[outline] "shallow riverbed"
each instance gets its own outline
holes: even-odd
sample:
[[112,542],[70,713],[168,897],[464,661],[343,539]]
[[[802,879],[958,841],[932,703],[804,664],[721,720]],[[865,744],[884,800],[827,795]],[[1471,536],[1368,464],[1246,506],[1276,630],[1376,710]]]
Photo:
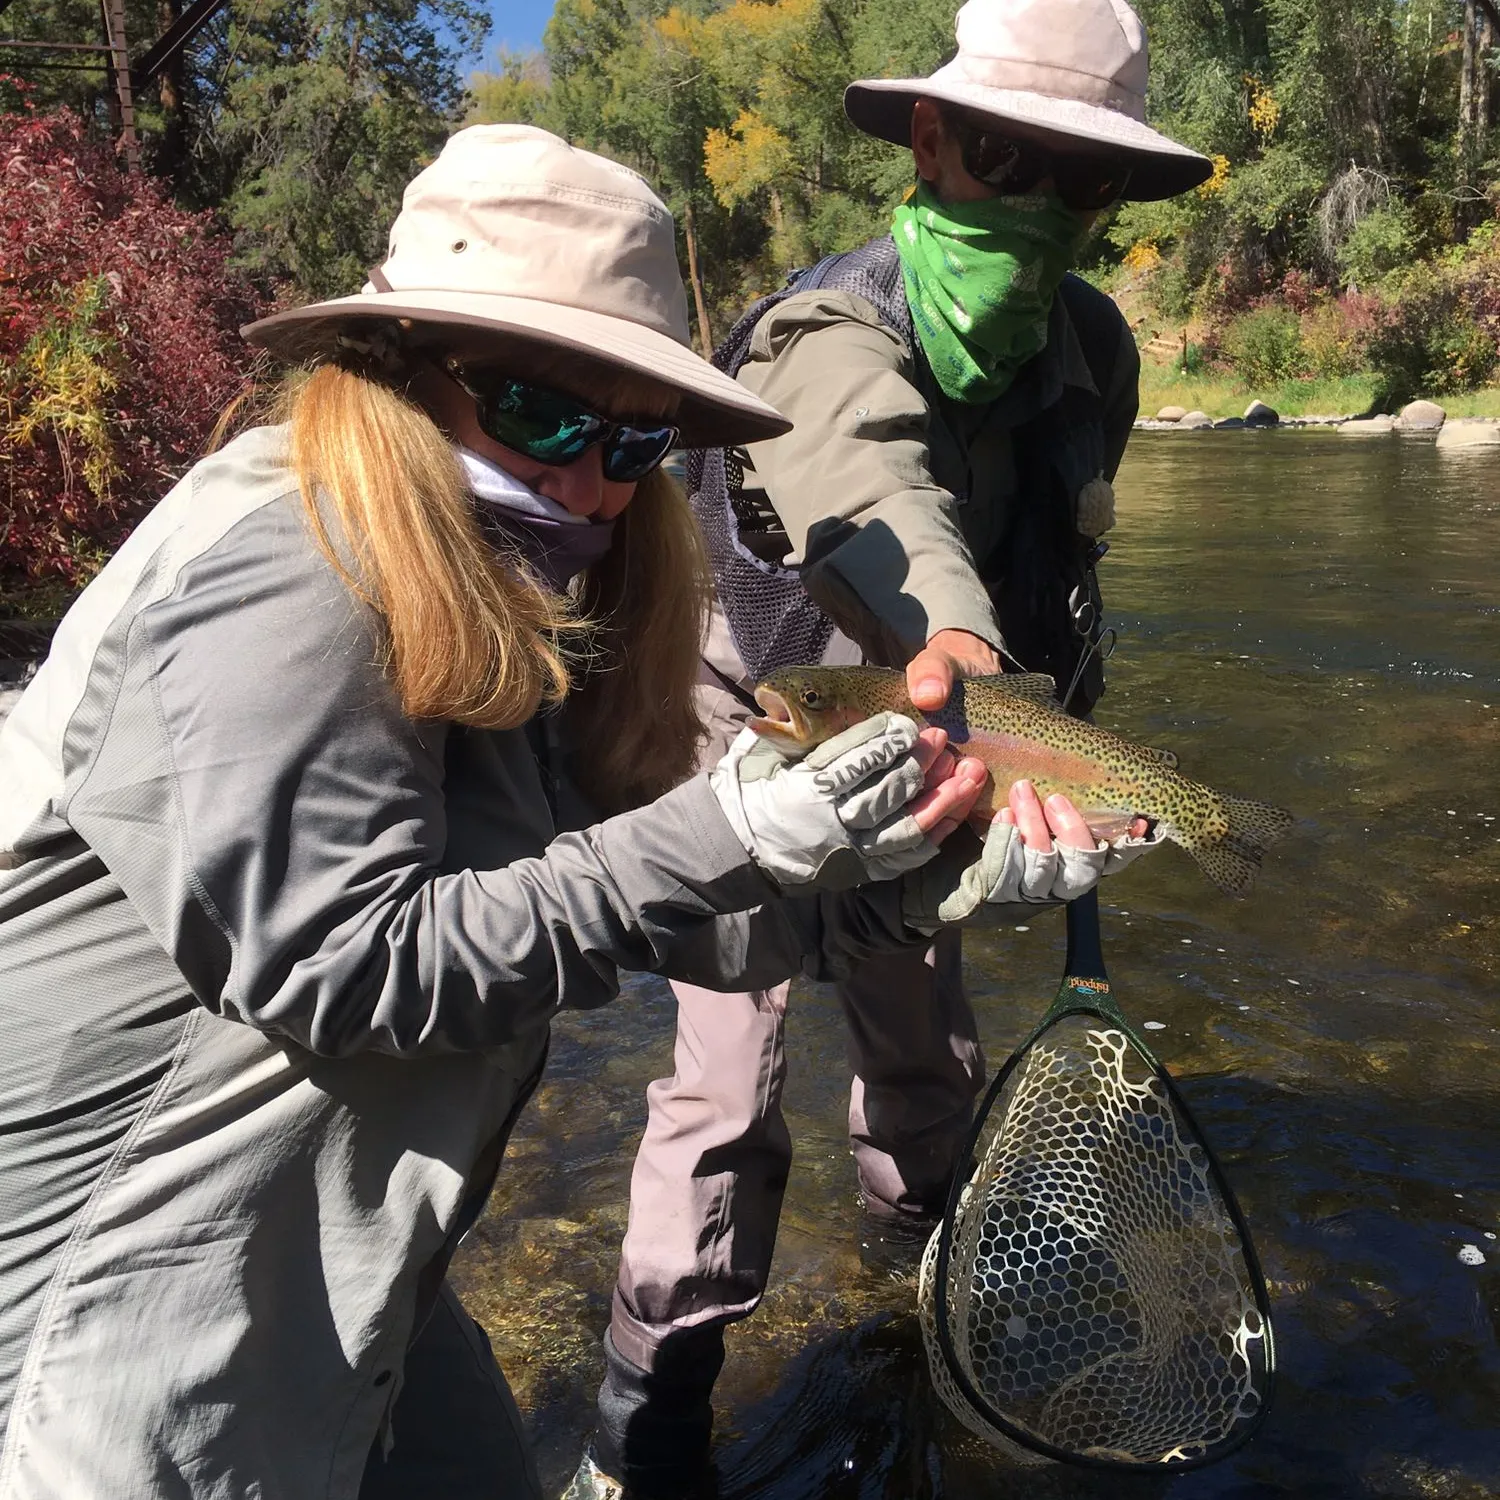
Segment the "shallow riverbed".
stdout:
[[[1500,1493],[1500,862],[1500,473],[1494,455],[1440,454],[1423,438],[1352,439],[1306,432],[1136,435],[1118,485],[1121,523],[1102,576],[1120,640],[1099,722],[1178,753],[1190,775],[1291,806],[1301,821],[1245,902],[1218,897],[1176,849],[1142,862],[1105,889],[1105,946],[1118,996],[1176,1076],[1236,1185],[1270,1280],[1283,1369],[1276,1406],[1257,1440],[1222,1465],[1169,1481],[1135,1480],[1131,1493],[1199,1497],[1487,1497]],[[858,1260],[841,1023],[831,995],[805,985],[792,1001],[788,1110],[797,1149],[771,1291],[757,1317],[732,1332],[718,1399],[724,1496],[795,1500],[1114,1496],[1121,1482],[1060,1469],[1019,1472],[958,1431],[930,1394],[912,1314],[914,1288],[866,1273]],[[614,1006],[559,1021],[548,1077],[518,1131],[491,1207],[454,1268],[468,1304],[490,1331],[531,1426],[549,1490],[561,1488],[588,1433],[645,1084],[669,1069],[673,1016],[666,986],[642,979]],[[992,1065],[998,1065],[1051,997],[1062,962],[1062,921],[1049,918],[968,940],[969,977]]]

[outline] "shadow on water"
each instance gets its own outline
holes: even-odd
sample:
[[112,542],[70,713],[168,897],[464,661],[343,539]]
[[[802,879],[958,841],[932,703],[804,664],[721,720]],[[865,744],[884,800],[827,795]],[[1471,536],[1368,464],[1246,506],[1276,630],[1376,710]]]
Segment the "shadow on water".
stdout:
[[[718,1452],[726,1500],[893,1500],[1147,1496],[1478,1500],[1500,1494],[1500,843],[1500,468],[1485,459],[1450,460],[1420,440],[1231,433],[1138,435],[1119,483],[1121,522],[1105,585],[1122,636],[1100,722],[1179,753],[1189,774],[1293,807],[1300,823],[1246,902],[1218,898],[1176,850],[1140,863],[1106,889],[1105,948],[1121,1002],[1172,1071],[1233,1179],[1271,1282],[1282,1372],[1274,1410],[1253,1444],[1216,1467],[1166,1480],[1010,1467],[941,1412],[924,1372],[912,1286],[863,1269],[844,1121],[847,1075],[837,1002],[817,986],[794,991],[786,1107],[797,1149],[770,1292],[758,1316],[732,1331],[718,1394]],[[559,1020],[548,1077],[519,1131],[489,1211],[454,1267],[464,1298],[490,1331],[531,1426],[548,1486],[560,1490],[588,1433],[646,1083],[669,1069],[673,1016],[666,986],[643,978],[615,1006]],[[1047,914],[1029,925],[967,937],[965,967],[992,1065],[1000,1063],[1050,999],[1062,963],[1062,922]]]

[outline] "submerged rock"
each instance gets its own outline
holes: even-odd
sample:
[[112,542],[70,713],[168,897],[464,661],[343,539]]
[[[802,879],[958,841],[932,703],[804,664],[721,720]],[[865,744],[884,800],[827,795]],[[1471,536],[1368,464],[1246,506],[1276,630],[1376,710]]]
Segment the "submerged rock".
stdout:
[[1437,436],[1437,446],[1443,449],[1500,447],[1500,419],[1455,419],[1444,424]]
[[1242,418],[1232,416],[1214,421],[1213,426],[1217,429],[1241,429],[1250,425]]
[[1436,403],[1424,400],[1416,400],[1403,407],[1395,422],[1397,428],[1404,431],[1436,431],[1442,427],[1446,419],[1445,409]]
[[1378,415],[1371,418],[1355,419],[1342,423],[1338,429],[1339,433],[1358,437],[1387,435],[1394,431],[1394,419],[1388,415]]
[[1246,426],[1274,426],[1279,424],[1280,418],[1276,410],[1258,400],[1252,400],[1245,410],[1243,419]]

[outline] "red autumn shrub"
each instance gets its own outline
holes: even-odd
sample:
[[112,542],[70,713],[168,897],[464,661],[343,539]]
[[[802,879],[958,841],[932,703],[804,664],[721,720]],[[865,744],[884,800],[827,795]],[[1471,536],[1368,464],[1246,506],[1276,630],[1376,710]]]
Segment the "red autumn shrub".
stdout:
[[222,407],[243,387],[252,357],[236,332],[262,305],[248,282],[227,264],[232,245],[208,215],[181,211],[158,181],[124,172],[111,151],[70,110],[23,111],[0,116],[0,615],[27,612],[39,598],[61,599],[88,580],[141,515],[200,455]]

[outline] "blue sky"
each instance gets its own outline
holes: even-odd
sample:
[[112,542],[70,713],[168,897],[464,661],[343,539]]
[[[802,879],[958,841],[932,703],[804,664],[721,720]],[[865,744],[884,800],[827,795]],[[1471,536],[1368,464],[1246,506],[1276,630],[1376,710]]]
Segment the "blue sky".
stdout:
[[542,33],[553,9],[554,0],[489,0],[489,8],[493,22],[489,45],[492,49],[529,50],[540,46]]

